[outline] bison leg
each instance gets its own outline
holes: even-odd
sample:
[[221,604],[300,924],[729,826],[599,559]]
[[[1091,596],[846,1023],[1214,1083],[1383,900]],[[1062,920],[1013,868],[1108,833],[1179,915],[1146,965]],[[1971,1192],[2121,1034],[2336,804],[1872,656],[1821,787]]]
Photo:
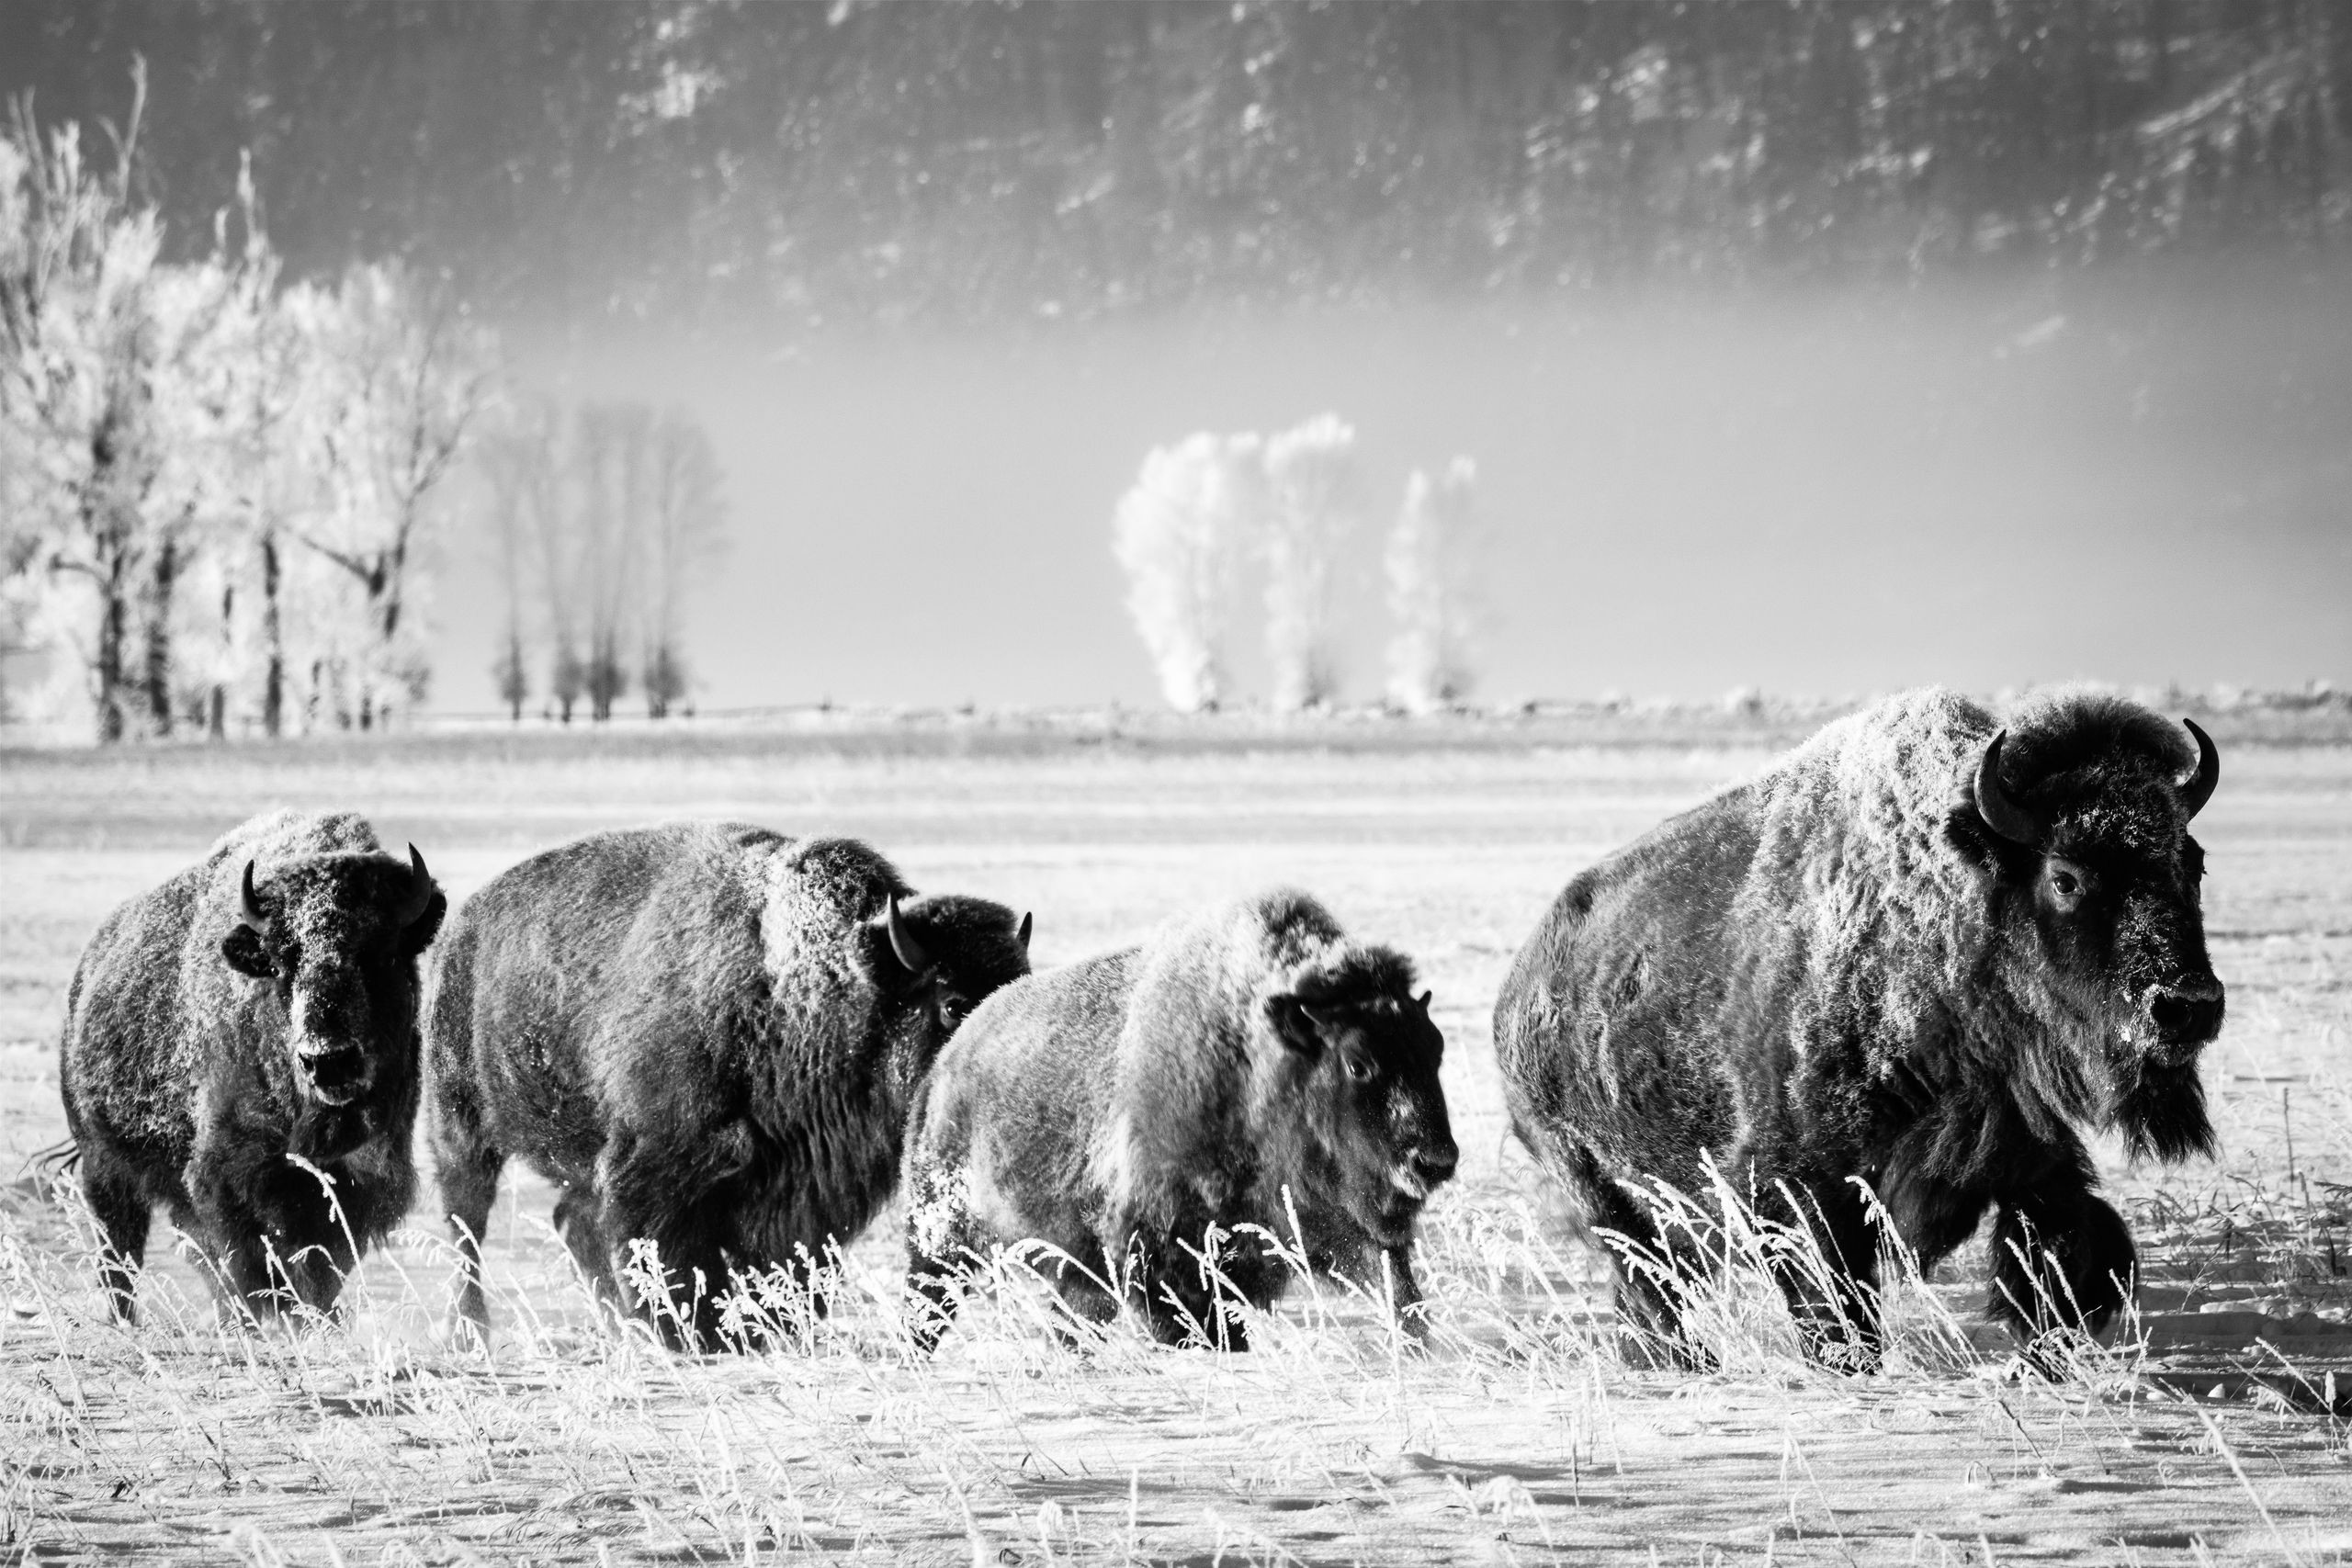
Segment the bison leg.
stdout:
[[1146,1275],[1144,1305],[1145,1324],[1155,1340],[1164,1345],[1182,1346],[1205,1341],[1207,1348],[1232,1352],[1247,1352],[1250,1347],[1246,1323],[1229,1314],[1232,1297],[1213,1293],[1179,1271]]
[[336,1307],[345,1272],[355,1260],[333,1210],[310,1172],[293,1168],[265,1173],[244,1199],[210,1204],[204,1226],[215,1242],[212,1259],[220,1280],[235,1303],[265,1322],[297,1305],[325,1313]]
[[267,1168],[254,1193],[254,1210],[271,1243],[282,1281],[300,1306],[323,1314],[336,1311],[346,1277],[357,1260],[356,1238],[367,1216],[347,1212],[346,1203],[359,1198],[352,1184],[285,1161]]
[[626,1303],[612,1269],[616,1249],[606,1236],[602,1226],[600,1200],[588,1188],[566,1187],[557,1199],[551,1221],[579,1272],[599,1302],[626,1310]]
[[[452,1311],[452,1337],[487,1348],[489,1335],[489,1315],[484,1290],[481,1247],[505,1159],[504,1153],[491,1145],[475,1118],[453,1113],[453,1108],[437,1097],[428,1135],[434,1156],[435,1185],[441,1209],[458,1258]],[[560,1200],[558,1224],[561,1226]]]
[[2102,1332],[2132,1298],[2137,1254],[2125,1223],[2112,1207],[2083,1186],[2056,1186],[2001,1204],[1992,1237],[1992,1283],[1987,1305],[1989,1315],[2005,1322],[2030,1346],[2053,1331]]
[[1088,1341],[1077,1325],[1088,1325],[1098,1330],[1106,1330],[1118,1322],[1122,1311],[1119,1299],[1104,1290],[1095,1278],[1082,1270],[1064,1264],[1056,1273],[1055,1287],[1057,1296],[1067,1309],[1072,1321],[1056,1325],[1056,1333],[1066,1349],[1079,1350],[1087,1348]]
[[86,1201],[102,1232],[98,1278],[116,1318],[126,1325],[137,1322],[135,1286],[152,1222],[151,1205],[135,1179],[119,1171],[95,1151],[86,1154],[82,1183]]
[[341,1290],[343,1274],[356,1258],[333,1196],[313,1171],[290,1163],[264,1129],[223,1128],[203,1145],[190,1166],[187,1188],[209,1261],[230,1304],[266,1321],[277,1317],[289,1302],[319,1310],[333,1308]]
[[[1816,1188],[1793,1188],[1774,1203],[1799,1246],[1775,1247],[1770,1266],[1797,1323],[1802,1348],[1808,1359],[1836,1370],[1861,1372],[1876,1370],[1883,1353],[1877,1242],[1859,1194],[1848,1184],[1825,1182]],[[1805,1212],[1792,1215],[1785,1213],[1791,1201]]]
[[672,1159],[642,1143],[617,1134],[600,1162],[601,1228],[608,1246],[610,1275],[622,1283],[622,1298],[646,1314],[673,1348],[699,1348],[717,1344],[720,1319],[718,1301],[729,1281],[721,1241],[727,1219],[700,1196],[679,1193],[678,1171],[692,1168],[690,1160]]
[[1683,1297],[1693,1276],[1707,1267],[1705,1260],[1672,1245],[1646,1204],[1605,1178],[1588,1160],[1583,1180],[1568,1184],[1582,1202],[1588,1229],[1617,1233],[1603,1245],[1614,1275],[1613,1297],[1621,1349],[1630,1361],[1673,1370],[1704,1371],[1715,1366],[1713,1355],[1691,1338],[1683,1319]]
[[452,1159],[445,1155],[436,1159],[435,1180],[441,1206],[458,1255],[457,1277],[452,1306],[452,1336],[487,1348],[491,1321],[486,1302],[481,1247],[503,1168],[503,1156],[485,1149],[471,1158]]
[[[1172,1242],[1159,1249],[1145,1248],[1133,1276],[1134,1287],[1148,1331],[1158,1342],[1174,1347],[1204,1341],[1209,1348],[1244,1353],[1250,1348],[1247,1325],[1231,1309],[1238,1303],[1236,1293],[1210,1277],[1210,1261]],[[1219,1271],[1230,1268],[1232,1254],[1221,1251],[1213,1261]]]
[[910,1335],[918,1353],[928,1356],[953,1324],[969,1283],[969,1260],[980,1254],[988,1240],[957,1195],[959,1188],[929,1170],[919,1170],[908,1184],[915,1198],[910,1204],[907,1241],[910,1260],[906,1305]]
[[942,1259],[916,1252],[911,1252],[907,1281],[907,1318],[910,1334],[918,1355],[929,1356],[955,1321],[967,1285],[963,1271]]
[[1414,1266],[1414,1249],[1410,1243],[1388,1248],[1385,1252],[1392,1302],[1397,1325],[1416,1341],[1426,1342],[1430,1332],[1425,1300]]

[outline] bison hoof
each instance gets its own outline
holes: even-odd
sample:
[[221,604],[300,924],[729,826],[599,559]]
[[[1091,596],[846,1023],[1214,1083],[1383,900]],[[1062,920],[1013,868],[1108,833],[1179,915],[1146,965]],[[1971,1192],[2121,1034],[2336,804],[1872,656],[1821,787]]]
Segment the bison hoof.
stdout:
[[1806,1359],[1828,1371],[1849,1375],[1868,1375],[1880,1371],[1883,1354],[1877,1344],[1862,1339],[1833,1334],[1807,1335],[1804,1348]]
[[2062,1326],[2046,1329],[2030,1336],[2013,1329],[2019,1345],[2017,1357],[2019,1365],[2046,1380],[2059,1382],[2075,1381],[2092,1369],[2101,1351],[2100,1342],[2094,1334],[2079,1327]]
[[1618,1340],[1621,1358],[1627,1367],[1639,1370],[1705,1374],[1717,1371],[1721,1363],[1715,1353],[1678,1332],[1661,1332],[1629,1326],[1619,1330]]

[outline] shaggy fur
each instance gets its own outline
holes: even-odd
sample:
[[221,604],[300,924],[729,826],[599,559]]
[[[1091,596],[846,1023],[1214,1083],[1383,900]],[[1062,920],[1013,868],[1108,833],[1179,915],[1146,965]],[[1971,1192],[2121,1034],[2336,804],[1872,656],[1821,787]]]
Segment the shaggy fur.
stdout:
[[[861,1230],[895,1190],[905,1111],[931,1062],[965,1010],[1027,969],[1025,931],[1001,905],[952,895],[916,898],[887,860],[853,840],[793,840],[754,826],[688,824],[590,836],[532,858],[494,878],[462,906],[433,964],[428,995],[428,1127],[441,1202],[468,1265],[460,1284],[459,1320],[487,1333],[478,1245],[505,1161],[519,1156],[562,1189],[555,1221],[585,1274],[617,1299],[632,1241],[653,1242],[675,1295],[645,1303],[673,1338],[712,1339],[728,1271],[796,1268]],[[931,963],[918,974],[899,964],[886,929],[891,896]]]
[[[1663,825],[1573,880],[1520,953],[1497,1005],[1495,1037],[1516,1131],[1567,1186],[1586,1222],[1652,1248],[1661,1240],[1637,1190],[1657,1179],[1701,1194],[1708,1160],[1768,1211],[1807,1226],[1843,1271],[1834,1302],[1812,1301],[1803,1281],[1784,1280],[1817,1353],[1860,1365],[1875,1359],[1874,1238],[1852,1177],[1876,1189],[1904,1241],[1930,1264],[1962,1244],[1993,1206],[2005,1239],[2031,1232],[2064,1288],[2054,1319],[2100,1327],[2126,1298],[2134,1255],[2121,1223],[2100,1199],[2075,1124],[2119,1125],[2135,1145],[2172,1158],[2211,1147],[2194,1056],[2220,1024],[2220,990],[2207,962],[2197,887],[2202,865],[2178,783],[2198,756],[2188,735],[2138,706],[2104,695],[2060,693],[2014,716],[2001,757],[2005,791],[2050,824],[2038,848],[2003,840],[1978,815],[1973,783],[1996,726],[1984,710],[1944,692],[1905,694],[1826,728],[1770,773]],[[2021,1262],[1999,1248],[1991,1311],[2028,1329],[2054,1320]],[[1620,1310],[1630,1326],[1674,1337],[1679,1314],[1668,1292],[1620,1267]],[[2052,877],[2088,877],[2094,892],[2071,914],[2053,906]]]
[[[202,862],[114,910],[89,942],[72,981],[61,1048],[61,1089],[88,1201],[106,1235],[102,1278],[121,1317],[133,1318],[135,1279],[156,1204],[200,1247],[227,1298],[265,1317],[291,1301],[322,1311],[335,1305],[345,1272],[405,1213],[414,1188],[410,1143],[417,1105],[416,958],[433,940],[447,906],[437,887],[406,927],[396,917],[418,892],[410,863],[383,853],[368,823],[355,815],[302,816],[284,812],[250,820],[214,844]],[[250,861],[268,930],[256,933],[240,924],[242,883]],[[302,1057],[348,1064],[350,1075],[325,1099]]]
[[[909,1133],[910,1288],[917,1341],[927,1348],[953,1321],[963,1269],[993,1247],[1035,1239],[1065,1255],[1053,1268],[1065,1301],[1091,1321],[1114,1317],[1123,1299],[1140,1309],[1156,1337],[1177,1344],[1196,1328],[1231,1348],[1247,1348],[1244,1327],[1216,1308],[1195,1256],[1208,1229],[1259,1225],[1305,1250],[1314,1267],[1378,1280],[1384,1258],[1408,1325],[1420,1324],[1411,1258],[1414,1225],[1427,1195],[1452,1174],[1456,1158],[1438,1071],[1443,1045],[1404,956],[1349,942],[1329,914],[1306,895],[1283,890],[1173,923],[1142,944],[1014,984],[976,1012],[943,1055]],[[1242,1297],[1262,1307],[1282,1292],[1293,1270],[1247,1236],[1227,1241],[1221,1266]]]

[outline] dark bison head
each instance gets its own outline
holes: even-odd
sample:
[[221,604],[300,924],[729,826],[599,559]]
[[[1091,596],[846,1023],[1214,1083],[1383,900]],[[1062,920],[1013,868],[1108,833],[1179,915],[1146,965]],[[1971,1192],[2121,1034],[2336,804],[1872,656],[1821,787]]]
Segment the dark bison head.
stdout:
[[1272,1114],[1295,1111],[1311,1145],[1319,1151],[1336,1177],[1337,1190],[1328,1194],[1368,1236],[1385,1247],[1409,1242],[1420,1212],[1432,1191],[1453,1174],[1458,1157],[1439,1074],[1444,1039],[1428,1013],[1429,994],[1332,995],[1309,982],[1267,999],[1267,1016],[1286,1059]]
[[2050,996],[2090,1031],[2089,1059],[2077,1064],[2087,1089],[2104,1089],[2105,1110],[2140,1146],[2177,1158],[2211,1142],[2196,1074],[2198,1055],[2221,1031],[2225,994],[2208,960],[2199,897],[2204,854],[2188,827],[2219,782],[2219,757],[2211,739],[2191,720],[2182,735],[2132,704],[2077,697],[1990,739],[1954,818],[1995,880],[1997,916],[2012,950],[2030,953]]
[[344,1107],[362,1099],[385,1071],[408,1062],[415,1029],[416,959],[435,936],[447,906],[445,898],[413,844],[408,865],[381,853],[314,854],[288,861],[260,875],[250,860],[242,870],[238,922],[220,942],[225,962],[241,974],[273,984],[287,1019],[286,1039],[304,1092],[322,1107]]
[[997,989],[1030,972],[1028,951],[1033,921],[1025,913],[1016,922],[1010,909],[990,900],[957,895],[925,896],[902,903],[893,894],[881,913],[866,923],[857,936],[857,959],[876,991],[911,1024],[917,1047],[908,1066],[918,1073],[924,1070],[965,1017]]

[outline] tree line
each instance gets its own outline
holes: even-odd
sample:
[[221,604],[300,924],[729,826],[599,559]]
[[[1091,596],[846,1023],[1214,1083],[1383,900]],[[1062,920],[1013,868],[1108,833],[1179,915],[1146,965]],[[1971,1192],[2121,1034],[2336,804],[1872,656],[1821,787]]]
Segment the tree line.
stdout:
[[[423,614],[435,560],[463,522],[485,525],[512,608],[527,582],[551,581],[550,689],[591,691],[594,716],[606,717],[623,682],[617,637],[646,628],[643,687],[657,715],[684,694],[687,672],[678,634],[684,576],[716,529],[719,476],[707,439],[686,416],[617,404],[579,410],[580,440],[539,454],[552,477],[513,477],[552,406],[509,392],[495,341],[444,278],[396,261],[356,261],[327,278],[293,277],[262,223],[249,165],[186,258],[169,259],[164,220],[139,193],[146,102],[143,70],[123,121],[42,126],[21,97],[0,126],[0,703],[109,742],[186,733],[278,735],[385,726],[425,699],[433,674]],[[542,632],[511,608],[499,679],[513,692]],[[504,549],[515,507],[531,518],[532,558]],[[589,604],[575,644],[572,604]]]
[[2100,262],[2156,253],[2332,245],[2352,221],[2352,11],[2330,0],[1817,0],[1714,5],[1629,0],[1072,3],[582,6],[553,0],[457,7],[424,0],[21,0],[0,10],[0,86],[38,86],[61,113],[96,113],[133,50],[168,62],[171,134],[150,164],[158,197],[184,232],[252,147],[279,239],[307,275],[400,250],[454,271],[482,301],[621,313],[767,310],[803,320],[1080,317],[1204,299],[1361,299],[1414,291],[1542,289],[1665,276],[1727,278]]
[[590,401],[571,410],[549,399],[524,400],[485,443],[481,465],[490,493],[503,617],[494,672],[501,698],[519,723],[539,662],[552,716],[568,724],[583,699],[591,719],[606,720],[634,677],[650,717],[667,717],[690,689],[682,619],[687,579],[722,543],[721,471],[707,433],[687,412],[628,401]]

